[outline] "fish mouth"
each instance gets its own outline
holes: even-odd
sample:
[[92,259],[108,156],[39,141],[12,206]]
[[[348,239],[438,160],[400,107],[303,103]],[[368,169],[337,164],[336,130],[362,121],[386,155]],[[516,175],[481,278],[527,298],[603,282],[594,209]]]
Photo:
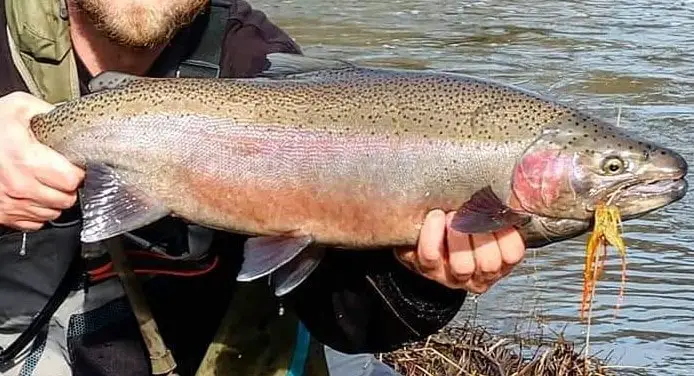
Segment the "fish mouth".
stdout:
[[688,188],[688,184],[683,175],[675,178],[661,179],[637,183],[626,186],[620,190],[614,199],[613,203],[619,207],[622,212],[622,218],[626,220],[639,217],[675,202],[681,199],[686,195]]

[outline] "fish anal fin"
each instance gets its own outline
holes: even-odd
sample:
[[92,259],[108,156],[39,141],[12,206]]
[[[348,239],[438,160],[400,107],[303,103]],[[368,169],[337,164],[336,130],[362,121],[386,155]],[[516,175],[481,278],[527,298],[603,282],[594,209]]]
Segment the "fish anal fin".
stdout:
[[326,251],[325,247],[313,244],[309,246],[301,252],[297,256],[274,272],[272,276],[275,289],[275,295],[279,297],[287,294],[292,291],[307,279],[319,265],[324,256]]
[[260,236],[251,238],[247,240],[244,246],[244,259],[241,268],[237,277],[237,281],[251,281],[268,275],[289,262],[296,257],[307,247],[313,243],[313,237],[309,235],[298,236],[284,235],[274,235],[272,236]]

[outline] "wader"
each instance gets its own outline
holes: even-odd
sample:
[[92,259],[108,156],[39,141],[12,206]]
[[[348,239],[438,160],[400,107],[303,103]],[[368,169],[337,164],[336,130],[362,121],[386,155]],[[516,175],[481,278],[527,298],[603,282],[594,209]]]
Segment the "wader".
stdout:
[[[0,346],[5,350],[24,332],[30,341],[0,366],[0,375],[90,375],[90,369],[132,375],[149,373],[143,366],[142,346],[121,347],[100,343],[101,336],[121,330],[117,324],[133,315],[104,250],[92,250],[97,257],[84,261],[81,256],[79,209],[72,208],[39,231],[25,234],[0,229]],[[323,346],[315,342],[294,315],[285,311],[265,281],[234,284],[234,274],[228,274],[226,284],[206,286],[221,293],[234,290],[221,299],[232,308],[225,313],[223,330],[219,330],[201,368],[217,370],[217,374],[254,376],[307,375],[327,375]],[[10,46],[14,63],[32,94],[55,104],[78,97],[80,93],[77,65],[70,42],[65,4],[60,0],[5,0]],[[151,257],[136,258],[138,253],[131,253],[131,265],[142,278],[148,299],[168,299],[157,295],[157,285],[162,277],[150,277],[155,274],[180,278],[183,285],[187,278],[206,274],[220,264],[219,252],[241,255],[241,239],[167,219],[152,231],[132,232],[127,249],[149,249]],[[174,77],[220,77],[220,50],[231,1],[213,1],[210,10],[199,17],[186,33],[201,31],[196,49],[182,59],[178,45],[168,48],[152,69],[152,75]],[[156,242],[156,232],[161,231],[175,235],[177,240],[163,245]],[[174,310],[196,308],[177,306],[175,296],[171,296],[164,307]],[[193,328],[204,323],[181,320],[180,328]],[[186,369],[178,368],[179,374],[193,374],[198,364],[194,364]],[[129,364],[129,358],[141,361]]]

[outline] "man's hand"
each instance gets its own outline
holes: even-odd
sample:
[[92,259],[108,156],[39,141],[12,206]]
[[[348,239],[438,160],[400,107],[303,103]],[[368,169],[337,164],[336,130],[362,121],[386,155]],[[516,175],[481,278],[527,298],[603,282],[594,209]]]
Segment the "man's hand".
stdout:
[[72,164],[60,154],[37,141],[29,129],[29,122],[32,116],[52,110],[53,106],[29,94],[21,92],[15,92],[0,98],[0,225],[27,231],[40,229],[46,221],[57,218],[63,210],[72,206],[76,201],[76,191],[84,176],[83,171]]
[[480,294],[485,292],[497,281],[510,273],[513,267],[522,260],[526,246],[517,230],[511,229],[489,234],[481,234],[469,235],[453,230],[450,225],[454,212],[446,214],[440,210],[432,210],[426,217],[421,231],[417,249],[396,249],[396,255],[407,267],[450,288],[461,289]]

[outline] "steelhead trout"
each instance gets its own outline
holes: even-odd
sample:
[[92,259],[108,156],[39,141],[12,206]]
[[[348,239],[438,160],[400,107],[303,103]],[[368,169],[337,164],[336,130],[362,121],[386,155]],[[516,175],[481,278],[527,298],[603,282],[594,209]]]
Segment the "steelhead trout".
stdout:
[[415,245],[426,212],[435,208],[457,212],[452,227],[467,233],[488,232],[511,226],[518,228],[529,247],[538,247],[585,233],[589,229],[595,206],[611,198],[626,221],[674,202],[685,196],[687,164],[675,151],[635,137],[592,116],[525,90],[459,74],[372,68],[342,62],[293,55],[271,54],[270,67],[261,77],[250,79],[139,78],[106,71],[91,83],[94,93],[63,104],[48,113],[33,118],[31,128],[38,139],[86,170],[82,199],[84,220],[81,241],[95,242],[139,228],[170,214],[207,227],[251,235],[246,244],[239,280],[251,280],[275,272],[278,294],[286,293],[303,280],[319,263],[324,247],[363,249]]

